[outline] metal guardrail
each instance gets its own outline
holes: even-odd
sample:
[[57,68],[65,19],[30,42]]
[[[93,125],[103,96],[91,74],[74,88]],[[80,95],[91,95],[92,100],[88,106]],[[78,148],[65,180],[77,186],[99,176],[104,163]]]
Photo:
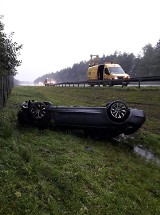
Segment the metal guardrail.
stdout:
[[13,87],[13,76],[0,76],[0,109],[2,109],[5,105],[8,98],[11,92],[11,90]]
[[72,86],[74,87],[75,85],[79,87],[80,86],[84,86],[84,88],[87,84],[88,85],[92,86],[97,85],[100,87],[101,85],[105,86],[108,85],[110,87],[114,85],[122,85],[122,87],[126,85],[127,84],[133,83],[137,83],[139,88],[140,88],[141,84],[144,82],[151,82],[160,81],[160,76],[155,76],[151,77],[138,77],[122,80],[124,79],[112,80],[103,80],[91,81],[87,81],[71,82],[63,82],[57,83],[51,86],[61,86],[63,87],[70,86],[68,87]]

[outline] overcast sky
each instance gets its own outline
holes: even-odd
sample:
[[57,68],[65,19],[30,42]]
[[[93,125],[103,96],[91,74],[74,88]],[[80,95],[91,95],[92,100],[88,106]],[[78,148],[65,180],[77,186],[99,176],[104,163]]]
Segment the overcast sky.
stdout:
[[70,67],[75,63],[79,63],[80,61],[89,60],[91,54],[99,54],[99,56],[111,54],[115,51],[134,53],[135,55],[139,54],[142,49],[146,44],[151,43],[154,47],[160,38],[160,0],[0,0],[0,15],[5,15],[2,21],[5,25],[5,33],[15,32],[13,40],[19,44],[23,44],[23,48],[21,51],[21,56],[18,58],[22,60],[22,65],[17,68],[18,74],[15,78],[25,81],[33,81],[40,76],[49,73],[58,71],[65,68]]

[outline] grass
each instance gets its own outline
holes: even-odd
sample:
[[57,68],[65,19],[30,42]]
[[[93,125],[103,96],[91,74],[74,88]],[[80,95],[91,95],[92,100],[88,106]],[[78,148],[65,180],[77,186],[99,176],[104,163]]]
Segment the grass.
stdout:
[[[111,88],[73,88],[51,87],[16,87],[14,88],[5,108],[0,113],[0,185],[1,189],[0,194],[0,214],[4,215],[6,214],[19,215],[23,214],[50,215],[59,215],[64,214],[75,215],[84,214],[117,215],[121,214],[146,215],[160,215],[160,188],[159,184],[160,178],[160,166],[154,162],[150,162],[143,158],[133,152],[134,145],[141,145],[150,150],[160,159],[160,117],[159,110],[160,106],[158,102],[160,95],[160,88],[145,88],[141,89],[135,88]],[[147,120],[141,129],[135,134],[130,136],[124,141],[117,142],[109,140],[97,140],[89,138],[85,138],[81,132],[77,133],[73,132],[67,133],[54,131],[49,129],[41,130],[29,127],[20,127],[17,123],[17,113],[20,103],[29,99],[34,99],[39,101],[46,100],[50,101],[56,105],[88,105],[92,106],[99,105],[104,105],[111,100],[116,99],[121,99],[126,102],[129,106],[144,109],[147,116]]]

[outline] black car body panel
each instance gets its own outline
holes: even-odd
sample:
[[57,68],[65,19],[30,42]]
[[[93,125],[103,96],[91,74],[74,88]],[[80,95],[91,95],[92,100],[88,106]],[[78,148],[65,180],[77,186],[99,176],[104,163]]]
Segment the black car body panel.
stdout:
[[112,136],[116,136],[122,133],[127,134],[131,134],[138,130],[142,125],[145,122],[146,118],[144,111],[127,107],[125,103],[121,101],[114,101],[109,103],[103,107],[94,107],[72,106],[55,106],[48,102],[41,102],[30,101],[26,102],[21,105],[21,109],[18,113],[18,119],[21,124],[32,124],[41,127],[46,127],[52,124],[52,126],[57,127],[66,127],[72,129],[78,129],[94,131],[99,130],[103,131],[107,134]]

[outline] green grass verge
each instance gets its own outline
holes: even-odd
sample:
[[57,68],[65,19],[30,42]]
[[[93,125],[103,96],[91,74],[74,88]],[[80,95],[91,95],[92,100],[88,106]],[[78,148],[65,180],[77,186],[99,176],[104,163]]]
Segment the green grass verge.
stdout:
[[[150,150],[160,159],[160,137],[159,133],[160,123],[159,105],[160,92],[160,88],[145,88],[141,89],[135,88],[89,88],[72,88],[50,87],[17,87],[14,88],[5,108],[0,113],[0,185],[1,189],[0,194],[0,214],[30,214],[43,215],[84,214],[117,215],[121,214],[146,215],[160,215],[160,168],[159,164],[146,160],[133,152],[134,145],[140,145]],[[39,101],[46,100],[50,101],[56,105],[88,105],[92,106],[99,105],[104,105],[108,102],[114,99],[120,99],[126,102],[129,106],[144,109],[147,116],[147,120],[140,130],[135,134],[130,136],[124,141],[117,142],[106,140],[95,140],[73,132],[69,133],[58,132],[48,129],[40,130],[26,126],[22,128],[17,124],[17,113],[20,103],[29,99],[34,99]]]

